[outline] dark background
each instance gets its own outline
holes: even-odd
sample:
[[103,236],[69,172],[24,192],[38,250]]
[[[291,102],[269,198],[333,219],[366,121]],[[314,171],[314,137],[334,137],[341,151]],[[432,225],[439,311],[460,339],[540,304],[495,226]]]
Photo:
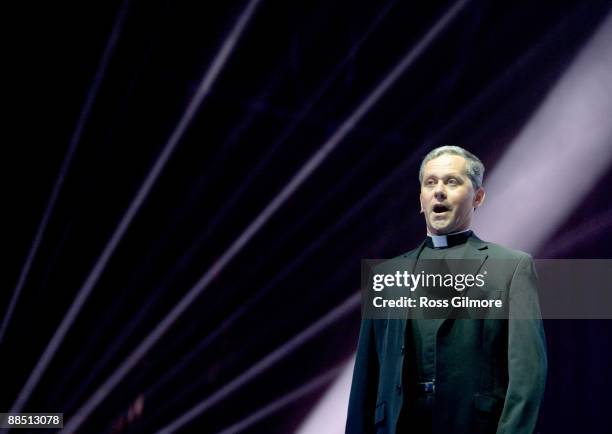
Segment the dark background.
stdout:
[[[81,432],[151,432],[166,425],[318,319],[358,290],[360,258],[391,257],[413,248],[424,236],[424,224],[418,212],[418,164],[428,150],[442,144],[460,144],[480,156],[490,171],[612,6],[609,1],[538,1],[489,2],[475,0],[468,6],[239,253],[82,426]],[[67,420],[228,247],[451,3],[444,2],[287,1],[263,0],[229,60],[127,232],[23,411],[64,412]],[[245,6],[245,2],[131,1],[120,33],[46,229],[0,348],[2,376],[0,411],[8,411],[49,340],[176,125],[212,59]],[[29,3],[9,7],[5,13],[3,150],[4,256],[0,282],[0,311],[4,316],[122,3],[114,1]],[[610,321],[546,321],[550,372],[541,420],[541,433],[609,433],[612,353]],[[355,349],[360,315],[357,308],[187,425],[186,432],[216,432],[347,359]],[[536,257],[612,258],[610,167],[587,199],[566,220]],[[254,433],[286,433],[295,430],[326,390],[320,387],[245,430]],[[601,229],[556,249],[550,247],[579,228],[597,224]],[[219,330],[219,325],[244,305],[243,313]],[[143,408],[128,416],[135,403]]]

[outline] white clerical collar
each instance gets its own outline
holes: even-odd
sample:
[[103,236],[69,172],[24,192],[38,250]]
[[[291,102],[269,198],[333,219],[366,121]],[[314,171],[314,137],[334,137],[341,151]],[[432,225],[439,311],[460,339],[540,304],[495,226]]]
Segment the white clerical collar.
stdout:
[[433,246],[436,248],[448,247],[448,238],[446,237],[450,236],[464,233],[470,231],[470,229],[466,230],[442,235],[433,235],[428,233],[428,235],[432,240]]

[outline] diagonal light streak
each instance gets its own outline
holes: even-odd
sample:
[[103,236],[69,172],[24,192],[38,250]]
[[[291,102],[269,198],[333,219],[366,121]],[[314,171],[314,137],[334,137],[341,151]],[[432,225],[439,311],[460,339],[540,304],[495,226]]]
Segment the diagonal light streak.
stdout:
[[[478,211],[476,230],[484,236],[515,248],[530,251],[537,251],[565,220],[567,216],[585,197],[612,162],[612,124],[609,117],[612,112],[612,52],[612,13],[609,14],[548,95],[496,166],[485,186],[489,192],[485,206]],[[513,223],[500,225],[501,221]]]
[[279,347],[211,395],[196,405],[172,422],[158,431],[158,434],[163,433],[168,433],[176,431],[204,412],[230,395],[238,389],[283,359],[306,342],[317,335],[329,326],[346,315],[352,312],[360,306],[361,296],[360,290],[358,291],[338,306],[332,310],[294,337]]
[[244,431],[256,423],[287,406],[304,397],[327,384],[336,377],[342,371],[344,363],[340,365],[322,373],[290,392],[275,400],[259,409],[245,418],[218,432],[217,434],[235,434]]
[[594,217],[588,220],[577,227],[575,227],[558,237],[553,244],[545,245],[542,257],[547,258],[561,258],[563,254],[571,251],[585,241],[592,241],[604,234],[608,233],[612,227],[612,208],[604,212],[599,213]]
[[[283,276],[278,275],[273,278],[274,282],[271,282],[244,303],[219,325],[209,333],[206,336],[203,340],[198,343],[196,347],[190,350],[188,354],[166,372],[149,387],[144,392],[144,396],[151,397],[154,395],[179,373],[192,363],[198,355],[202,354],[208,347],[242,315],[252,310],[257,302],[284,278],[289,270],[286,268],[282,272]],[[165,400],[164,405],[158,409],[161,413],[166,408],[170,406],[201,386],[200,382],[194,381],[182,389],[171,398]],[[328,281],[332,282],[337,281],[339,276],[343,275],[348,267],[347,263],[352,261],[350,260],[336,263],[336,270],[334,274],[329,275]],[[301,257],[292,262],[292,266],[305,258]]]
[[[344,395],[344,390],[350,387],[355,360],[354,354],[345,365],[333,383],[325,393],[323,398],[319,401],[309,416],[303,422],[295,434],[302,434],[314,431],[319,434],[334,433],[342,434],[345,430],[344,423],[348,413],[348,403],[343,401]],[[320,425],[317,432],[316,428],[318,424],[317,420],[319,417],[327,421],[325,427],[325,431],[320,430]],[[347,404],[338,406],[338,403]]]
[[3,340],[20,296],[37,253],[56,203],[62,188],[74,155],[82,136],[83,131],[88,120],[102,82],[114,51],[126,18],[130,0],[124,0],[117,14],[113,28],[108,39],[92,83],[89,89],[70,140],[69,145],[50,195],[48,202],[38,226],[28,254],[20,272],[19,277],[0,327],[0,345]]
[[218,225],[225,221],[228,212],[238,203],[254,180],[264,169],[269,163],[280,148],[302,123],[309,114],[338,77],[347,64],[353,59],[370,36],[381,24],[395,5],[394,0],[383,7],[374,19],[369,27],[343,58],[335,67],[331,73],[318,88],[316,92],[305,103],[297,114],[284,129],[265,154],[257,162],[251,171],[244,179],[238,189],[236,189],[222,207],[208,224],[206,234],[214,233]]
[[49,343],[12,407],[11,412],[16,413],[20,412],[30,396],[68,331],[98,280],[110,258],[124,235],[133,219],[148,195],[177,145],[196,114],[198,109],[222,70],[249,21],[253,15],[260,0],[250,0],[246,7],[239,17],[230,33],[223,43],[204,76],[181,118],[151,170],[147,176],[96,263]]
[[105,381],[76,413],[67,426],[75,430],[95,408],[130,371],[136,364],[155,344],[208,286],[213,280],[239,252],[284,203],[318,167],[355,126],[384,95],[401,76],[443,31],[462,9],[467,4],[467,0],[459,0],[444,14],[414,47],[407,52],[390,72],[359,105],[353,113],[342,123],[340,127],[302,167],[289,182],[239,236],[224,253],[204,274],[198,281],[153,330]]

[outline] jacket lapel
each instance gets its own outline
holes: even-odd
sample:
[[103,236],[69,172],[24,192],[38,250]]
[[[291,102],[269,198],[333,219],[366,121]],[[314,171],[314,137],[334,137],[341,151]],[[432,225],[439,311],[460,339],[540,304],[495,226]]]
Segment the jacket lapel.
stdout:
[[[403,255],[403,259],[413,261],[411,273],[414,274],[419,256],[426,245],[425,239],[417,248],[410,251]],[[407,318],[402,318],[401,321],[402,321],[401,328],[404,332],[406,332]]]
[[[471,260],[469,264],[470,268],[468,270],[462,269],[463,272],[469,271],[470,274],[476,275],[482,267],[488,256],[488,244],[477,237],[473,233],[467,241],[467,246],[460,260]],[[436,335],[443,324],[448,321],[450,322],[454,321],[453,312],[459,308],[454,308],[449,313],[449,317],[442,319],[438,319],[432,320],[437,322],[436,327]],[[467,288],[461,295],[465,296],[470,291]]]

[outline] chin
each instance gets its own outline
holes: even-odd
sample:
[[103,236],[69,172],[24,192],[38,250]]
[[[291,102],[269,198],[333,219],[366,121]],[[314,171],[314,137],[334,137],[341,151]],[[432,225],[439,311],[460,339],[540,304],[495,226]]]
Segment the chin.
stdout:
[[434,235],[445,235],[450,233],[454,233],[460,230],[450,225],[445,225],[443,226],[438,226],[440,227],[433,226],[434,231],[435,231]]
[[436,228],[434,227],[432,233],[434,235],[442,235],[446,234],[450,232],[446,227]]
[[432,225],[432,229],[435,231],[440,233],[440,235],[444,234],[448,232],[449,232],[450,226],[445,225],[443,226],[436,226]]

